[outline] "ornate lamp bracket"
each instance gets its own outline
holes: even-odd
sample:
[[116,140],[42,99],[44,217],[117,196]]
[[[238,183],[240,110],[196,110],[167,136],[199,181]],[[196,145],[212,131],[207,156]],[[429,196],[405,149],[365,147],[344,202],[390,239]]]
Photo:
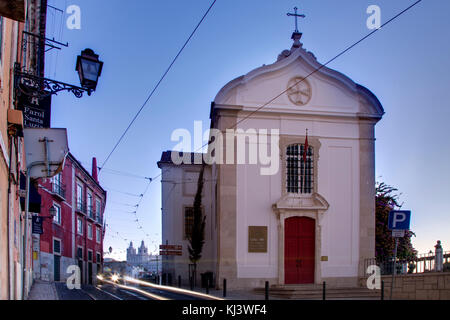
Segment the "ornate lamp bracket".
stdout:
[[34,97],[41,98],[54,94],[57,95],[59,92],[64,91],[72,92],[77,98],[81,98],[85,92],[90,96],[93,90],[88,88],[84,88],[62,82],[50,79],[37,76],[30,72],[21,68],[20,64],[16,63],[14,67],[15,85],[16,95],[20,93],[25,95]]

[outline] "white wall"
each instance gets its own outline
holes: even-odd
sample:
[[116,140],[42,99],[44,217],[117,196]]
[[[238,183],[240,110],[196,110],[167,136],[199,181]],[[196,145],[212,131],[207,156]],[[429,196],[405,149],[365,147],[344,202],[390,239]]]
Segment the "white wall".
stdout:
[[[321,256],[328,256],[328,261],[320,262],[320,272],[322,277],[349,277],[358,275],[359,247],[359,226],[360,204],[359,113],[371,117],[381,117],[383,111],[377,102],[365,95],[352,80],[340,73],[327,68],[322,68],[307,78],[312,94],[311,98],[305,106],[294,105],[286,94],[279,94],[287,89],[289,81],[295,77],[305,77],[320,66],[315,57],[302,48],[291,50],[290,56],[273,64],[258,68],[230,82],[220,90],[215,100],[217,106],[240,110],[237,121],[246,118],[238,127],[245,130],[250,128],[265,129],[278,128],[282,136],[304,136],[307,128],[309,137],[318,139],[321,145],[320,149],[315,151],[315,157],[319,157],[318,164],[317,191],[329,204],[329,208],[319,219],[321,230],[320,246],[316,244]],[[280,200],[285,181],[281,168],[275,176],[261,176],[259,165],[237,165],[237,218],[236,222],[237,234],[237,245],[236,252],[238,278],[277,278],[278,266],[278,228],[276,216],[271,205]],[[268,253],[248,253],[248,229],[249,225],[268,226]],[[258,111],[247,118],[248,112]],[[280,150],[280,160],[285,151]]]
[[[188,249],[189,242],[184,237],[184,207],[192,207],[197,189],[198,172],[201,166],[195,165],[163,165],[162,170],[162,240],[163,244],[167,243],[173,245],[182,245],[182,256],[162,256],[163,272],[169,272],[173,273],[173,282],[177,281],[177,276],[181,274],[183,283],[188,282],[188,264],[190,264]],[[200,273],[207,271],[215,272],[216,266],[216,232],[215,209],[212,200],[214,196],[215,181],[211,178],[211,168],[205,166],[202,205],[206,216],[205,235],[205,242],[202,253],[202,257],[198,265],[197,270],[198,282],[200,278]]]
[[[321,262],[322,270],[322,277],[357,276],[359,253],[359,145],[357,123],[324,122],[319,120],[307,121],[292,118],[284,120],[273,120],[247,119],[242,125],[243,129],[252,128],[271,128],[279,126],[281,135],[305,135],[305,128],[309,128],[309,137],[319,137],[330,136],[334,132],[334,137],[319,139],[321,146],[319,150],[315,150],[315,157],[318,157],[318,193],[324,197],[330,205],[329,210],[323,214],[321,222],[322,231],[321,248],[321,256],[328,256],[328,262]],[[264,176],[260,175],[260,165],[237,165],[237,172],[237,261],[238,277],[244,278],[277,277],[278,267],[278,235],[277,218],[271,206],[281,198],[285,180],[281,168],[284,164],[280,161],[280,169],[276,175]],[[268,226],[268,253],[248,253],[248,226]],[[285,154],[285,150],[280,150],[280,154]]]

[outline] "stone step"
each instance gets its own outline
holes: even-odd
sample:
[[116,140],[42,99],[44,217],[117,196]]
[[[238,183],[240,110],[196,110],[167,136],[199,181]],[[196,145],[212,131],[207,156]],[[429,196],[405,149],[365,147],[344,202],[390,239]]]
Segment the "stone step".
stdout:
[[[372,290],[365,288],[326,288],[326,292],[329,293],[341,293],[350,292],[355,293],[362,292],[360,293],[380,292],[380,290]],[[272,292],[282,292],[291,293],[296,292],[300,293],[303,292],[307,293],[318,292],[322,293],[322,289],[306,288],[299,289],[283,288],[270,288],[269,291]],[[260,292],[264,292],[265,288],[257,288],[256,291]]]
[[[304,299],[322,299],[322,287],[315,285],[306,285],[304,286],[274,286],[269,289],[269,295],[289,299],[287,298]],[[342,287],[326,288],[326,299],[379,299],[381,294],[381,290],[370,290],[366,288],[356,287],[348,288]],[[259,293],[264,293],[264,288],[258,288],[254,290]]]

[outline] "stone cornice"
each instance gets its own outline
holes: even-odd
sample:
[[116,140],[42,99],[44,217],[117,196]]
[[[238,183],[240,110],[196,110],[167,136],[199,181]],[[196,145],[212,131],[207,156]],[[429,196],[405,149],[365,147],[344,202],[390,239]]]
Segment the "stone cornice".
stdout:
[[324,212],[329,208],[329,204],[324,197],[319,194],[315,192],[311,194],[305,195],[298,195],[289,193],[282,196],[276,203],[272,205],[273,210],[277,212],[294,210],[297,211],[315,211]]

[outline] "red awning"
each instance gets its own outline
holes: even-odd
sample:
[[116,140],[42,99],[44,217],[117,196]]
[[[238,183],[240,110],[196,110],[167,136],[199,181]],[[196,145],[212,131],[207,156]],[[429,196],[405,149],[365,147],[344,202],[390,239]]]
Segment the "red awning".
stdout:
[[17,21],[24,22],[25,20],[25,1],[23,0],[10,0],[6,1],[0,1],[0,16],[1,16],[12,19]]

